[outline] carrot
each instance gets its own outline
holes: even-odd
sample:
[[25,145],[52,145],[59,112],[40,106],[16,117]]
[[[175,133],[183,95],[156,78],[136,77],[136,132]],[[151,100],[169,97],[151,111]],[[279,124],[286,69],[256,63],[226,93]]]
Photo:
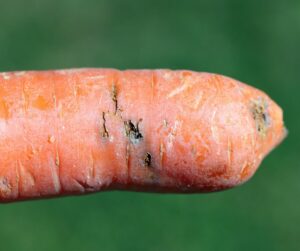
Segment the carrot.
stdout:
[[227,77],[214,74],[188,71],[154,70],[130,70],[122,71],[111,69],[73,69],[72,70],[38,71],[0,73],[0,198],[2,202],[88,193],[107,190],[127,190],[157,192],[209,192],[230,188],[245,182],[253,175],[263,159],[286,136],[282,118],[282,110],[263,92]]

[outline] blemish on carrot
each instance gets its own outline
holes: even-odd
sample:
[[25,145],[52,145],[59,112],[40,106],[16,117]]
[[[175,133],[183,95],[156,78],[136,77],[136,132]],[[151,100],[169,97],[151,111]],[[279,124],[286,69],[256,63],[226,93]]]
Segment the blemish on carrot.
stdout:
[[23,190],[31,189],[30,188],[30,187],[34,187],[36,183],[36,179],[31,170],[26,168],[21,162],[19,162],[20,174],[20,180]]
[[269,124],[269,116],[267,112],[267,105],[266,100],[261,99],[263,98],[258,98],[258,99],[253,101],[251,107],[252,116],[256,123],[256,128],[258,132],[261,137],[265,137],[267,133],[267,131]]
[[55,163],[58,168],[60,165],[60,160],[59,156],[58,151],[56,151],[55,162]]
[[106,127],[106,123],[105,112],[102,112],[102,119],[103,121],[102,125],[102,129],[101,136],[104,138],[108,138],[109,136],[109,134]]
[[182,123],[182,121],[176,120],[175,119],[174,126],[171,127],[170,132],[169,132],[167,137],[168,141],[167,144],[167,148],[171,148],[173,147],[173,143],[176,137],[178,132],[178,128],[181,127]]
[[89,185],[86,181],[82,181],[78,179],[74,178],[73,177],[73,181],[80,187],[81,192],[93,192],[95,189],[95,187]]
[[241,179],[245,179],[243,178],[248,177],[249,173],[251,168],[248,162],[245,162],[242,168],[241,175]]
[[49,135],[48,138],[48,142],[50,143],[54,143],[55,141],[55,137],[53,135]]
[[163,125],[164,127],[168,127],[168,122],[165,118],[163,121]]
[[133,144],[137,144],[138,143],[143,139],[143,135],[141,133],[139,129],[139,123],[141,120],[136,123],[136,125],[133,124],[131,120],[127,120],[129,121],[124,121],[125,133],[125,134]]
[[184,84],[178,87],[172,91],[167,95],[167,99],[171,98],[179,94],[191,86],[190,85],[189,83],[184,83]]
[[8,181],[6,177],[0,177],[0,192],[1,196],[5,196],[9,195],[9,194],[11,191],[11,186]]
[[144,158],[143,162],[145,167],[151,167],[151,161],[152,157],[150,153],[148,152],[147,152],[144,157]]
[[189,72],[183,72],[182,74],[182,78],[180,86],[179,86],[173,90],[167,95],[167,99],[168,99],[180,94],[186,90],[192,87],[193,85],[190,80],[191,78],[191,73]]
[[114,113],[116,114],[118,110],[118,106],[117,93],[117,89],[115,85],[115,83],[112,87],[111,96],[112,100],[114,103]]

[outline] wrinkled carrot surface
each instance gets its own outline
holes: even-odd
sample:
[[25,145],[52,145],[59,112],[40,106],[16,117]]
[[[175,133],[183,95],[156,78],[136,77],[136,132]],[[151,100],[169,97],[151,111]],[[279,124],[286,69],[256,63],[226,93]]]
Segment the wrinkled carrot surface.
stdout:
[[74,69],[70,70],[14,72],[0,73],[0,198],[2,202],[74,194],[83,194],[96,191],[121,189],[126,190],[163,192],[207,192],[221,190],[236,186],[248,180],[254,173],[263,159],[285,136],[281,109],[264,93],[254,88],[230,78],[220,75],[188,71],[154,70],[130,70],[122,71],[111,69]]

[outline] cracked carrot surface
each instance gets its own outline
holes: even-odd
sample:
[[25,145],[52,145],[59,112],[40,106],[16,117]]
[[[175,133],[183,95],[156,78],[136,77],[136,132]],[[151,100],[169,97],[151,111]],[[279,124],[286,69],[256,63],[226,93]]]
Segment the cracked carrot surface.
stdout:
[[201,73],[184,70],[131,70],[121,71],[113,69],[72,69],[67,70],[17,72],[0,73],[0,200],[4,202],[38,198],[44,198],[72,194],[83,194],[98,191],[119,189],[124,190],[159,192],[210,192],[234,187],[248,180],[255,172],[263,159],[285,136],[282,111],[279,106],[261,91],[228,77],[209,73]]

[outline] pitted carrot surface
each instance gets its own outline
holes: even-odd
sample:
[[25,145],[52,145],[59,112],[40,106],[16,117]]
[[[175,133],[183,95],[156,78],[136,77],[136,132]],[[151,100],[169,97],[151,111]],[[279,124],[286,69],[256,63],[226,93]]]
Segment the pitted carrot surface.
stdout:
[[285,136],[282,109],[263,92],[231,78],[220,75],[182,70],[131,70],[121,71],[113,69],[72,69],[70,70],[36,71],[0,73],[0,201],[4,202],[76,194],[82,194],[106,190],[127,190],[157,192],[209,192],[231,188],[247,181],[255,172],[263,159]]

